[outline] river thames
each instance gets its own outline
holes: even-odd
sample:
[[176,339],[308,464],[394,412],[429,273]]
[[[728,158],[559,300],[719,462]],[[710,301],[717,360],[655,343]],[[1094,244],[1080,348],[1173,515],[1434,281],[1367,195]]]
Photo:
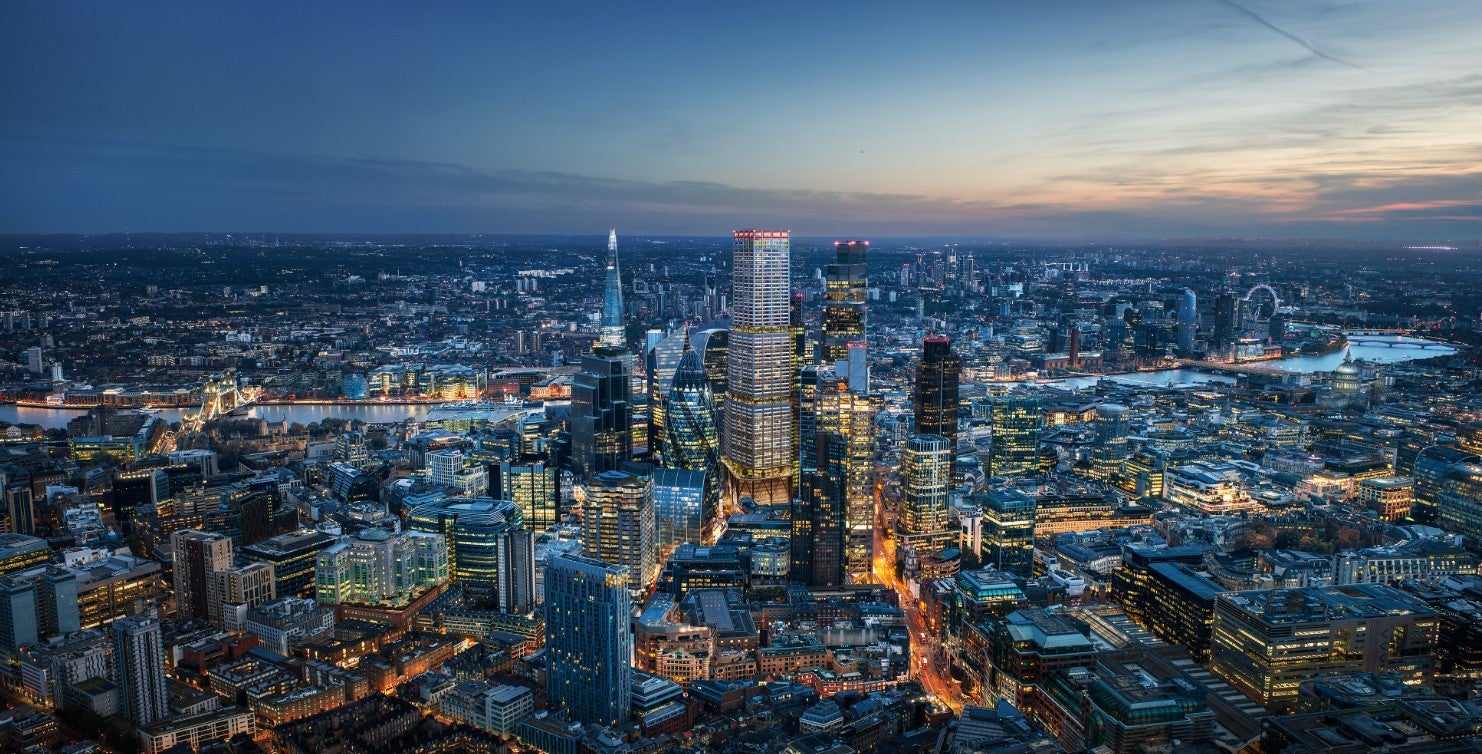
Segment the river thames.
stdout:
[[[401,422],[409,418],[424,418],[435,404],[404,405],[365,403],[361,404],[286,404],[256,405],[249,409],[247,416],[277,422],[285,419],[290,423],[308,424],[328,418],[358,419],[373,423]],[[1457,349],[1441,343],[1403,336],[1365,336],[1365,342],[1350,346],[1354,359],[1387,364],[1454,354]],[[1093,386],[1102,378],[1131,384],[1168,385],[1234,382],[1234,376],[1189,369],[1170,369],[1136,373],[1043,380],[1037,384],[1062,386],[1072,389],[1081,389]],[[62,428],[71,419],[83,414],[83,410],[22,407],[4,403],[0,408],[0,421],[12,424],[34,424],[49,428]],[[1346,352],[1340,351],[1316,356],[1302,355],[1260,362],[1261,366],[1278,368],[1296,373],[1332,372],[1342,361]],[[183,409],[161,410],[158,415],[169,421],[178,421]]]

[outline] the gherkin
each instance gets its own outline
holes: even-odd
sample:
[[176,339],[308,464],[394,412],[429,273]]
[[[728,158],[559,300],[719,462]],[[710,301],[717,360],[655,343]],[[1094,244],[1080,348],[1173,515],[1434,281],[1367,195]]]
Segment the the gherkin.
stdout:
[[717,514],[720,464],[719,437],[712,391],[699,353],[692,350],[684,354],[675,373],[668,395],[666,420],[664,426],[665,465],[670,468],[702,471],[706,474],[704,523],[707,530]]

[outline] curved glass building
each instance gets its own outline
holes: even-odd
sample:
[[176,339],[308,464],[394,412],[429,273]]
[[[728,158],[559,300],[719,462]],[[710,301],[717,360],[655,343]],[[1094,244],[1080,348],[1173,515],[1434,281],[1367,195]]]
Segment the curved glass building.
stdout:
[[447,543],[449,573],[453,579],[475,589],[497,590],[503,561],[511,554],[506,552],[511,546],[507,534],[524,530],[524,514],[515,502],[484,497],[472,498],[449,498],[417,506],[408,513],[407,526],[409,530],[443,535]]

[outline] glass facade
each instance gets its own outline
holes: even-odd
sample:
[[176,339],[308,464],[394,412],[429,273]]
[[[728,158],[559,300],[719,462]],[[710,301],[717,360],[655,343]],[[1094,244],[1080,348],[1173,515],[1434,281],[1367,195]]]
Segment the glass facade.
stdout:
[[706,513],[713,513],[713,508],[707,508],[709,481],[706,471],[661,468],[654,471],[653,482],[653,504],[656,519],[657,541],[662,561],[679,545],[686,543],[705,544],[710,520]]
[[1034,531],[1037,506],[1036,500],[1023,493],[1013,490],[994,490],[987,493],[982,500],[983,522],[983,543],[982,562],[1001,571],[1029,578],[1033,576]]
[[524,513],[514,502],[487,498],[452,498],[420,505],[410,511],[407,518],[407,527],[410,531],[441,535],[446,544],[448,568],[451,578],[475,590],[494,591],[499,583],[500,574],[502,539],[507,533],[524,528]]
[[958,426],[959,384],[962,366],[961,359],[952,348],[950,339],[945,336],[930,336],[924,339],[921,361],[917,364],[914,395],[915,431],[920,434],[938,435],[947,438],[955,447]]
[[829,363],[848,358],[848,346],[851,341],[864,341],[866,324],[867,253],[869,241],[850,240],[835,243],[836,260],[825,268],[825,284],[824,301],[821,321],[822,339],[819,350],[822,362]]
[[578,475],[587,478],[616,468],[631,458],[633,449],[631,388],[627,355],[624,351],[599,348],[597,352],[583,357],[580,371],[573,378],[571,415],[572,463]]
[[720,479],[721,469],[719,433],[712,392],[699,354],[689,350],[681,360],[668,393],[663,465],[669,468],[700,472],[704,474],[703,509],[701,513],[700,538],[688,541],[708,543],[713,536],[709,530],[719,514]]
[[990,476],[1016,476],[1036,473],[1039,462],[1039,442],[1042,425],[1041,401],[1036,398],[998,395],[989,397],[992,428],[988,472]]
[[938,435],[918,434],[910,437],[901,452],[901,480],[903,499],[901,508],[900,529],[904,541],[916,544],[919,553],[925,553],[952,546],[957,538],[957,532],[948,527],[948,513],[953,447],[947,438]]

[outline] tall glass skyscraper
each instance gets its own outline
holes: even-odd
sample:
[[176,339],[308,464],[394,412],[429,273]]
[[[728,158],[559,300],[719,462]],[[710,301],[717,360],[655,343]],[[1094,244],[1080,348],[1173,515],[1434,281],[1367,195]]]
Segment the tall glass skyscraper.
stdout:
[[728,353],[723,452],[727,470],[727,497],[731,502],[748,496],[763,504],[789,504],[797,462],[794,427],[792,370],[794,342],[790,328],[790,231],[780,230],[737,230],[733,235],[732,325]]
[[989,396],[992,435],[990,439],[988,476],[1008,476],[1032,474],[1037,471],[1039,459],[1039,442],[1042,425],[1041,401],[1037,398],[1006,395]]
[[645,590],[658,569],[657,553],[656,522],[650,479],[614,469],[592,477],[582,515],[583,554],[604,562],[624,567],[630,579],[629,587],[636,593]]
[[808,366],[800,372],[800,455],[802,469],[822,470],[816,464],[819,457],[818,438],[825,433],[834,434],[843,445],[843,471],[847,531],[846,570],[850,583],[865,583],[871,571],[875,512],[873,485],[874,460],[877,447],[874,418],[876,407],[870,395],[852,389],[849,382],[828,366]]
[[553,558],[544,575],[547,689],[551,703],[565,707],[573,720],[583,723],[616,726],[625,723],[630,716],[633,642],[630,622],[634,605],[628,589],[630,577],[625,568],[578,555],[559,555]]
[[[666,402],[666,411],[663,465],[669,468],[702,472],[704,476],[704,490],[703,533],[708,539],[711,522],[718,516],[721,474],[719,434],[712,392],[699,353],[687,350],[673,377]],[[700,543],[701,539],[691,540]]]
[[919,554],[924,554],[937,551],[951,545],[957,538],[957,532],[948,527],[949,496],[951,488],[951,466],[954,450],[950,442],[943,436],[918,434],[910,436],[901,452],[900,474],[903,498],[901,510],[900,528],[903,541],[915,545]]
[[825,430],[817,433],[811,445],[813,456],[804,460],[799,498],[792,502],[790,547],[792,579],[812,586],[832,586],[844,583],[846,574],[846,546],[848,535],[846,484],[847,442],[836,432]]
[[1004,572],[1030,578],[1033,574],[1034,533],[1037,510],[1037,501],[1025,494],[1015,490],[991,490],[982,498],[983,526],[981,559],[983,564]]
[[581,369],[573,378],[571,413],[572,465],[579,476],[586,478],[616,468],[631,458],[633,450],[632,355],[626,349],[623,322],[623,309],[615,230],[609,235],[606,285],[600,319],[599,338],[591,354],[582,358]]
[[645,370],[647,378],[647,395],[649,414],[649,446],[656,464],[668,464],[668,453],[666,428],[670,390],[679,365],[688,350],[689,340],[687,331],[682,328],[663,338],[645,351]]
[[820,347],[821,362],[829,363],[848,358],[849,343],[864,340],[866,331],[866,304],[867,268],[866,255],[869,241],[850,240],[835,242],[836,260],[825,268],[825,291],[821,322],[822,337]]
[[952,350],[950,338],[935,334],[924,339],[921,360],[917,366],[913,399],[915,411],[915,433],[943,436],[952,443],[955,452],[958,431],[957,422],[961,368],[961,358]]
[[601,311],[600,328],[598,345],[602,348],[620,350],[625,350],[626,340],[624,321],[624,311],[616,233],[615,228],[610,230],[607,249],[609,256],[607,264],[603,305]]
[[527,527],[537,534],[545,532],[560,520],[560,473],[544,455],[528,455],[518,461],[503,460],[499,463],[497,485],[492,486],[497,490],[499,499],[512,501],[520,506]]
[[1193,351],[1194,347],[1198,324],[1197,295],[1191,290],[1186,289],[1182,294],[1177,314],[1177,343],[1180,350],[1186,353]]

